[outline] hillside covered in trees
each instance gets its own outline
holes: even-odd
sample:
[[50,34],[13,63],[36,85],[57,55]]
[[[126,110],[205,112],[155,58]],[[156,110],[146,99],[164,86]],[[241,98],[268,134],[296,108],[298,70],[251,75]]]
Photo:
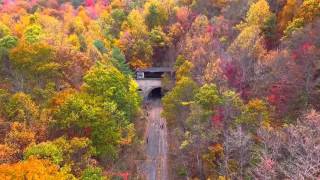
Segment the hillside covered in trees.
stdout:
[[164,96],[161,100],[163,109],[162,114],[168,128],[168,180],[199,179],[203,180],[256,179],[320,179],[320,0],[0,0],[0,179],[44,179],[80,179],[84,180],[121,179],[146,179],[138,170],[145,157],[144,147],[148,142],[144,136],[147,116],[135,77],[134,70],[152,67],[169,67],[175,70],[174,79],[164,74],[162,81]]

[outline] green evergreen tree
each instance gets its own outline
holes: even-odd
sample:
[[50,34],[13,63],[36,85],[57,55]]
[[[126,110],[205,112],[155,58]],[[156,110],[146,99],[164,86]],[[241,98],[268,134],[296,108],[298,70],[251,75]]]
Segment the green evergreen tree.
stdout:
[[118,70],[127,75],[132,76],[133,76],[133,73],[129,66],[126,62],[125,56],[124,55],[121,51],[120,49],[115,47],[115,48],[112,49],[112,55],[111,60],[113,64]]

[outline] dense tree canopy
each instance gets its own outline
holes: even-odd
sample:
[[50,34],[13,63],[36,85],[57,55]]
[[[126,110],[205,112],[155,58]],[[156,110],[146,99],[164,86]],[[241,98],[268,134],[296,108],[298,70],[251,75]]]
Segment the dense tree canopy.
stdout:
[[120,0],[0,0],[0,179],[109,179],[106,175],[117,176],[128,175],[130,179],[143,179],[145,153],[153,143],[148,143],[148,121],[152,116],[148,112],[151,99],[141,97],[138,91],[143,91],[134,78],[136,70],[151,67],[167,67],[175,71],[163,74],[161,92],[162,115],[168,125],[168,161],[168,179],[319,179],[320,170],[319,165],[318,139],[320,64],[320,0],[314,0]]

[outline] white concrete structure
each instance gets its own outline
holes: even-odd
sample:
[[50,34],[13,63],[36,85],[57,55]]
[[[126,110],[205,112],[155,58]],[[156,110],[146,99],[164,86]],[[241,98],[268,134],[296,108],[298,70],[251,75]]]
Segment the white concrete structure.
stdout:
[[139,86],[139,87],[142,97],[147,98],[150,93],[153,89],[160,88],[161,88],[161,79],[139,79],[137,80],[136,80]]
[[[162,85],[161,84],[161,80],[163,76],[164,73],[166,73],[173,77],[173,72],[172,68],[168,67],[150,67],[152,68],[141,69],[137,69],[136,72],[136,80],[139,86],[139,88],[141,95],[144,99],[148,98],[148,97],[151,92],[157,94],[161,93],[160,94],[160,96],[162,96],[162,92],[161,89]],[[154,90],[156,91],[151,91]]]

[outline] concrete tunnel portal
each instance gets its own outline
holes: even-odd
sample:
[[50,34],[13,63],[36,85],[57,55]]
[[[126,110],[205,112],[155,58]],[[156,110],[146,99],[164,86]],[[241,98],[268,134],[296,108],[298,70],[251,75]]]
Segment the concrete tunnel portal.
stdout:
[[163,88],[162,89],[162,84],[161,80],[164,74],[168,74],[170,76],[169,77],[173,78],[173,72],[171,68],[163,67],[151,67],[153,68],[142,69],[138,69],[136,72],[136,80],[139,86],[139,91],[141,95],[145,100],[148,99],[158,99],[162,98],[165,92]]

